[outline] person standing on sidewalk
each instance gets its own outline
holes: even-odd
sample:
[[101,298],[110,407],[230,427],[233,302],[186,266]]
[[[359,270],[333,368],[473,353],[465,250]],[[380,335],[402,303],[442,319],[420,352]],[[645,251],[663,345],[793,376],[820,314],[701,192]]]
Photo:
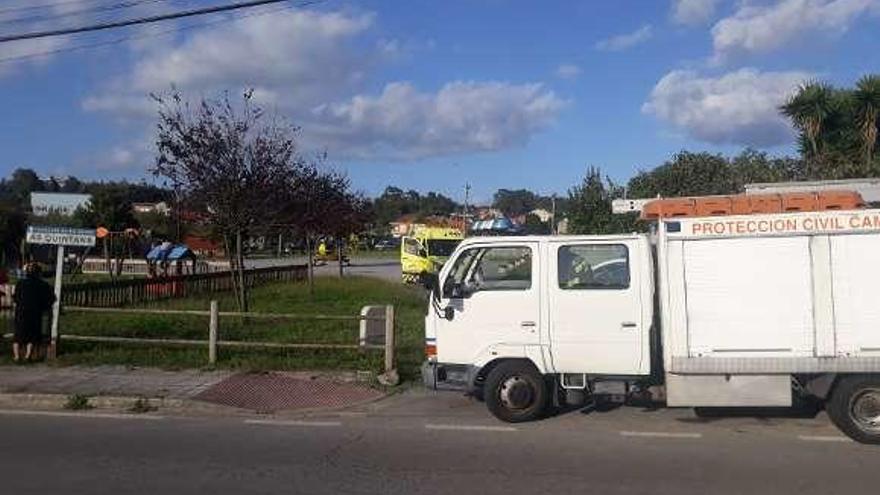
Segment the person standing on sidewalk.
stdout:
[[21,362],[21,346],[25,346],[24,360],[29,361],[34,358],[35,346],[39,345],[42,339],[42,332],[43,316],[52,306],[55,301],[55,296],[51,286],[42,279],[39,264],[31,262],[26,267],[26,277],[17,283],[13,297],[15,305],[15,326],[13,346],[13,357],[15,362]]

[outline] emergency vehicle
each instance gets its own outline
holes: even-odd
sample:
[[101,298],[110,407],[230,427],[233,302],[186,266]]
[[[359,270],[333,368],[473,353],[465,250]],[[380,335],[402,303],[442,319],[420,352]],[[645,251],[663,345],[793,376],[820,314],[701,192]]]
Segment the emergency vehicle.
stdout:
[[402,277],[403,283],[418,283],[429,275],[436,275],[455,248],[464,237],[462,231],[456,228],[442,227],[419,227],[410,236],[402,237],[400,249]]
[[432,294],[425,322],[427,360],[421,371],[428,387],[463,388],[484,401],[498,419],[510,422],[534,420],[554,406],[607,400],[622,401],[634,396],[649,397],[675,407],[788,407],[803,399],[822,402],[834,423],[846,434],[859,442],[880,443],[880,210],[864,209],[859,194],[842,192],[667,199],[649,202],[642,217],[655,223],[651,233],[596,236],[505,237],[469,238],[459,245],[437,277],[427,281]]

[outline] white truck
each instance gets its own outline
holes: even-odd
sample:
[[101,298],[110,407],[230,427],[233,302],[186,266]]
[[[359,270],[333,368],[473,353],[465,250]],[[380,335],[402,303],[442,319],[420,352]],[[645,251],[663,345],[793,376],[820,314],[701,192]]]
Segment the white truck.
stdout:
[[651,235],[468,238],[460,244],[437,277],[428,283],[433,293],[425,323],[427,360],[421,369],[426,385],[436,388],[464,388],[485,401],[490,411],[501,420],[515,422],[536,419],[553,404],[579,404],[592,400],[622,400],[634,394],[649,394],[673,407],[787,407],[802,398],[821,401],[838,428],[856,441],[880,444],[880,210],[851,210],[661,220]]

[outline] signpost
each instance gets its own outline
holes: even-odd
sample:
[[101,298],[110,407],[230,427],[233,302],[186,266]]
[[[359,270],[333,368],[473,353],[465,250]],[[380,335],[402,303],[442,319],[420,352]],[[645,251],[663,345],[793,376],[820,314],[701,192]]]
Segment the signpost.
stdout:
[[53,226],[27,226],[26,240],[29,244],[52,245],[57,246],[57,252],[55,269],[54,292],[56,300],[53,306],[51,329],[51,341],[48,353],[49,359],[54,359],[57,353],[58,327],[60,311],[61,293],[64,256],[64,246],[95,247],[96,231],[92,229],[81,229]]
[[657,198],[651,198],[647,199],[616,199],[612,201],[612,213],[617,214],[624,214],[634,212],[641,212],[645,205]]

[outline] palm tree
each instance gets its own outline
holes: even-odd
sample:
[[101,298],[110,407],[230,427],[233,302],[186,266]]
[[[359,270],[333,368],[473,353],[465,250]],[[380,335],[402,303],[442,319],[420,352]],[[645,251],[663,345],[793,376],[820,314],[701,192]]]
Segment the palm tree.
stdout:
[[865,155],[866,165],[870,165],[877,142],[878,132],[878,118],[880,118],[880,75],[866,75],[859,80],[853,93],[853,97],[856,103],[856,113]]
[[790,97],[787,102],[780,107],[780,111],[793,122],[796,128],[800,130],[808,140],[812,157],[818,157],[820,153],[819,140],[825,119],[832,113],[834,106],[833,102],[834,90],[829,84],[813,81],[801,85],[796,94]]

